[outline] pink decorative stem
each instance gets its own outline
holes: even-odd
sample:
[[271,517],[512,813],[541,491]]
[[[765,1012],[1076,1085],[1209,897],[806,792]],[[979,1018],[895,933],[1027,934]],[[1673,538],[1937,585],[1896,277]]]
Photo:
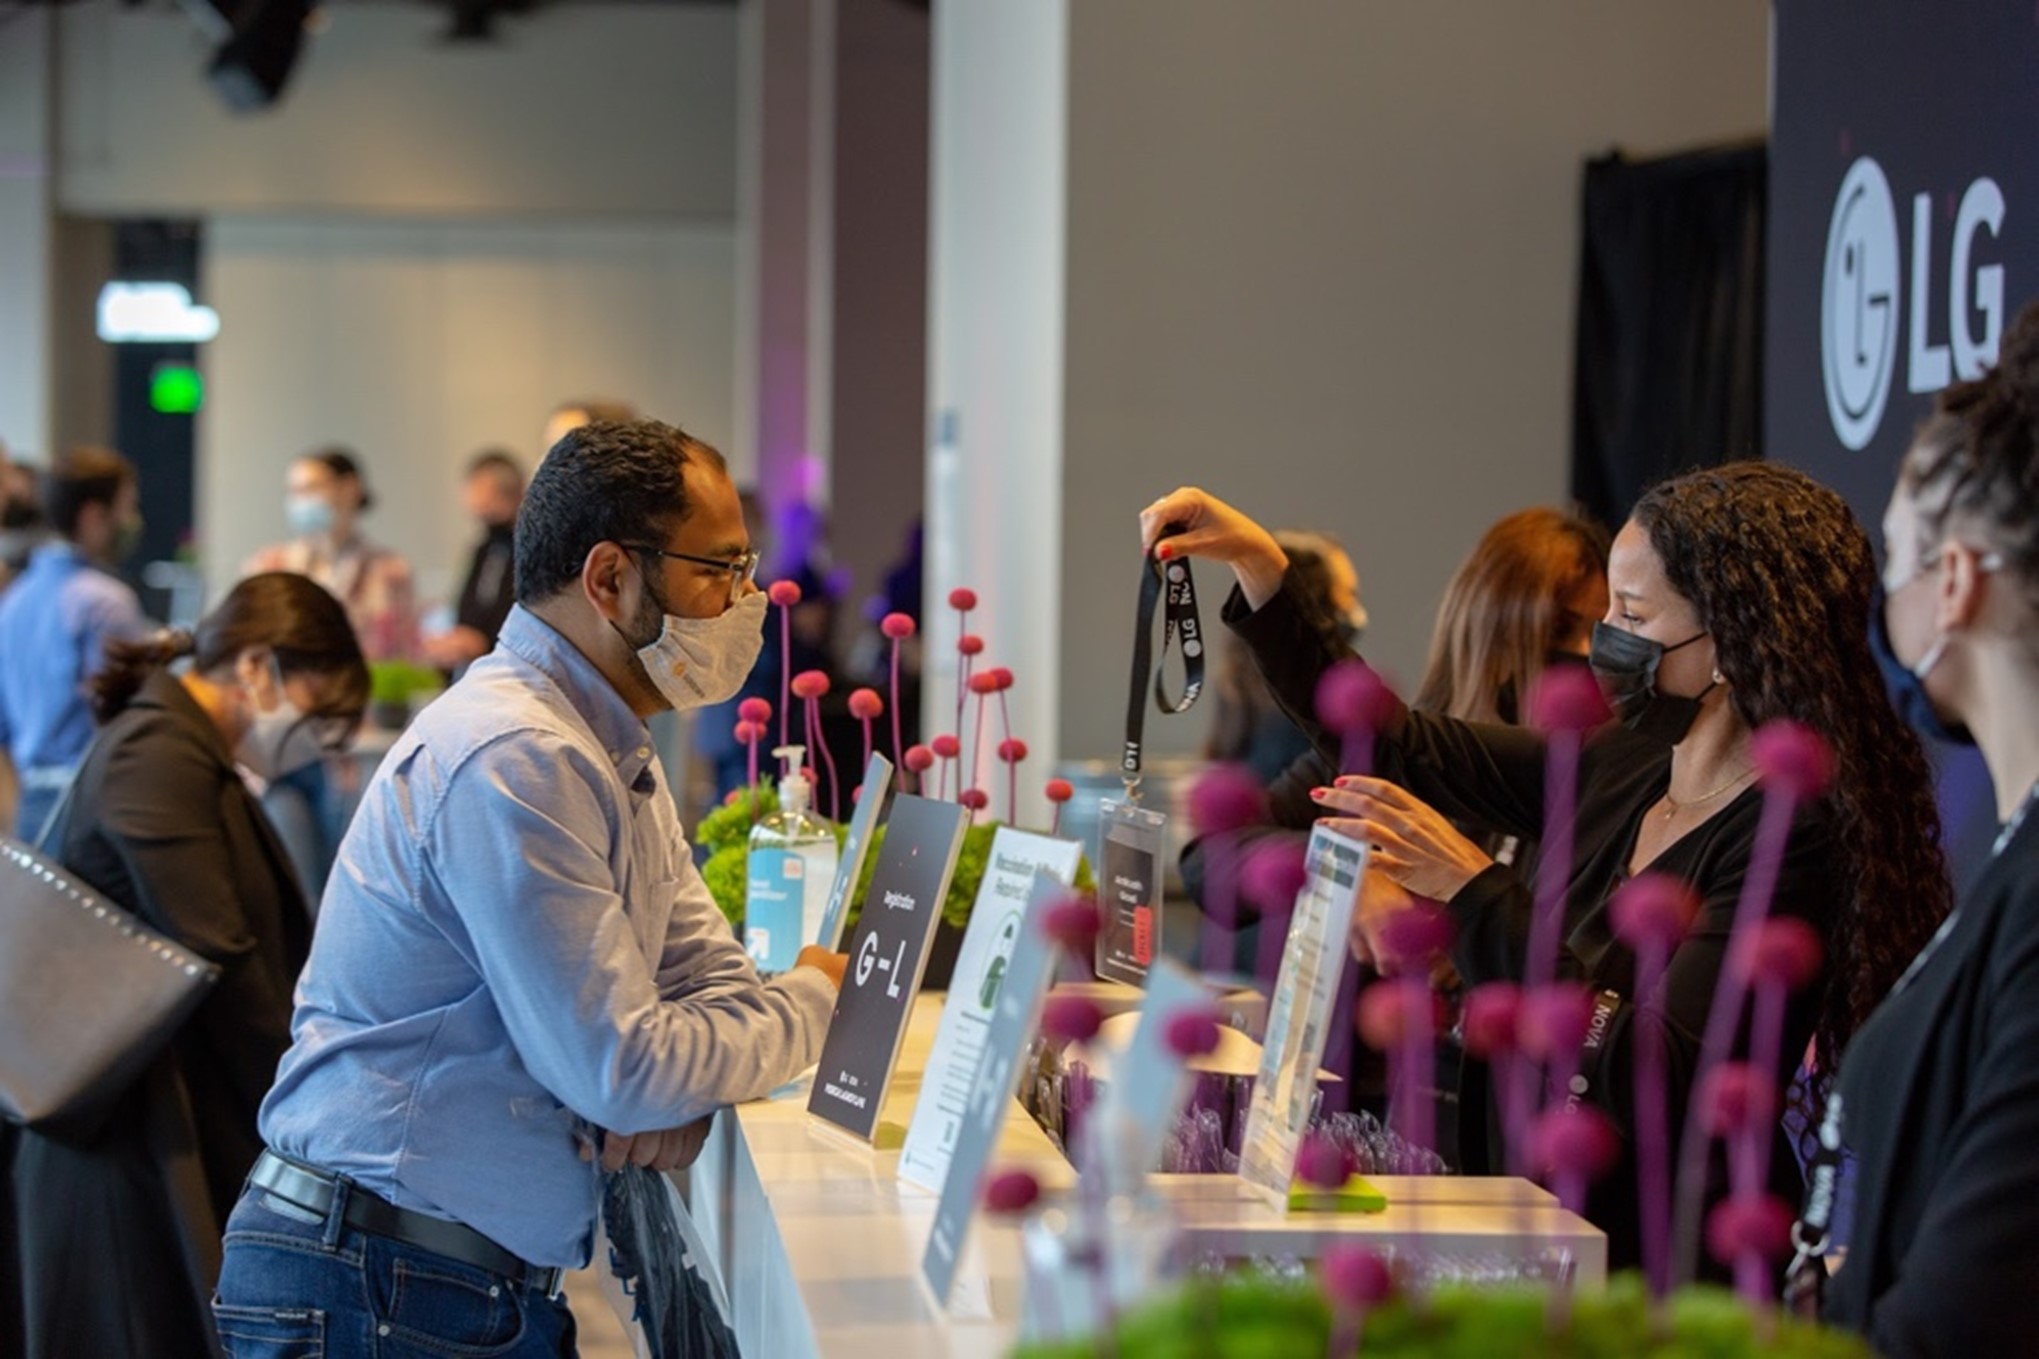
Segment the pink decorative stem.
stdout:
[[863,734],[863,743],[862,762],[864,766],[868,767],[873,751],[874,744],[873,737],[873,724],[871,719],[867,717],[861,719]]
[[971,754],[969,785],[972,789],[981,787],[980,777],[984,738],[984,727],[986,704],[985,694],[979,693],[977,697],[977,712]]
[[895,779],[898,791],[904,791],[902,724],[900,701],[900,658],[901,640],[893,639],[891,648],[890,669],[890,693],[892,709],[892,731],[894,746]]
[[[811,700],[809,704],[810,722],[814,741],[818,747],[828,776],[831,820],[840,822],[840,782],[836,765],[826,739],[826,734],[818,710],[818,701]],[[818,810],[818,798],[815,803]]]
[[1670,1220],[1669,1145],[1666,1035],[1661,1007],[1650,1001],[1668,961],[1663,948],[1657,945],[1639,954],[1632,1033],[1635,1046],[1636,1090],[1634,1109],[1640,1202],[1639,1215],[1644,1272],[1653,1296],[1660,1300],[1668,1295],[1670,1284]]
[[[1730,935],[1730,942],[1748,937],[1768,914],[1798,799],[1790,789],[1774,785],[1767,789],[1757,834]],[[1675,1186],[1677,1206],[1674,1218],[1675,1280],[1683,1282],[1695,1277],[1702,1228],[1706,1153],[1709,1141],[1694,1098],[1682,1134]],[[1697,1064],[1692,1072],[1692,1089],[1699,1092],[1709,1073],[1728,1057],[1743,1006],[1745,988],[1732,968],[1723,968],[1712,1002]]]

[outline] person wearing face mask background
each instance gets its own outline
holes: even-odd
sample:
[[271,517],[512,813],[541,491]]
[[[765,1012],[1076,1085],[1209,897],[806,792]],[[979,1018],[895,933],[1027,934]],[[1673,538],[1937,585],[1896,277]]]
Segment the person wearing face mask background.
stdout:
[[367,670],[342,608],[324,590],[301,576],[273,572],[243,580],[192,630],[108,646],[108,664],[92,682],[91,701],[101,726],[55,819],[44,850],[103,898],[224,969],[218,982],[146,1075],[121,1097],[102,1130],[84,1140],[16,1131],[0,1189],[0,1227],[17,1241],[15,1277],[0,1279],[23,1333],[8,1336],[0,1323],[0,1352],[30,1359],[119,1359],[207,1353],[220,1230],[259,1149],[256,1113],[288,1042],[293,987],[308,950],[311,924],[289,861],[243,781],[238,765],[270,777],[345,744],[357,727],[369,693]]
[[[1879,1354],[1901,1357],[2029,1354],[2039,1321],[2039,1159],[2039,915],[2039,723],[2039,629],[2039,307],[2027,307],[2002,337],[1998,361],[1979,377],[1944,389],[1904,457],[1884,519],[1885,571],[1871,617],[1876,651],[1905,715],[1940,739],[1978,747],[1988,771],[2000,828],[1950,920],[1878,1007],[1850,1050],[1819,1132],[1830,1157],[1844,1149],[1856,1158],[1853,1216],[1843,1267],[1826,1283],[1826,1317],[1863,1333]],[[1832,1214],[1809,1194],[1804,1239],[1826,1245]]]
[[[1870,654],[1866,621],[1875,568],[1867,539],[1840,497],[1798,472],[1770,463],[1734,463],[1668,480],[1645,494],[1610,550],[1608,617],[1594,627],[1591,662],[1620,719],[1591,734],[1583,747],[1559,972],[1592,989],[1603,1039],[1582,1067],[1583,1097],[1601,1107],[1632,1146],[1634,1045],[1645,1031],[1663,1046],[1674,1129],[1682,1122],[1705,1020],[1726,965],[1726,939],[1748,867],[1763,802],[1749,745],[1755,728],[1780,716],[1806,724],[1834,750],[1834,786],[1799,813],[1787,842],[1772,911],[1811,923],[1826,948],[1823,981],[1792,1000],[1776,1079],[1785,1084],[1812,1039],[1817,1074],[1830,1074],[1846,1041],[1945,913],[1948,891],[1924,754],[1890,709]],[[1533,865],[1500,866],[1457,826],[1536,839],[1544,829],[1545,745],[1535,730],[1470,723],[1401,706],[1376,737],[1375,777],[1343,777],[1313,794],[1332,825],[1377,847],[1373,860],[1407,895],[1363,899],[1354,942],[1363,949],[1413,896],[1442,902],[1457,932],[1449,960],[1468,985],[1523,978]],[[1202,491],[1181,489],[1141,513],[1143,542],[1154,546],[1168,525],[1182,528],[1155,551],[1227,562],[1239,582],[1223,616],[1250,647],[1283,705],[1333,760],[1340,742],[1314,716],[1316,681],[1351,654],[1332,624],[1296,594],[1280,546],[1247,516]],[[1634,955],[1613,935],[1607,906],[1620,885],[1644,870],[1675,875],[1692,886],[1702,907],[1654,997],[1635,997]],[[1593,1186],[1585,1212],[1608,1233],[1610,1269],[1639,1263],[1640,1230],[1633,1161],[1624,1161]],[[1772,1153],[1773,1191],[1792,1201],[1798,1170],[1787,1146]],[[1649,1001],[1651,1023],[1637,1026],[1638,999]]]
[[645,723],[654,713],[718,703],[737,691],[759,653],[766,607],[737,493],[716,450],[662,422],[589,423],[558,441],[529,484],[515,532],[516,599],[496,646],[415,720],[383,761],[342,844],[299,995],[293,1039],[260,1117],[268,1147],[228,1225],[217,1313],[222,1323],[341,1356],[377,1354],[378,1335],[401,1334],[421,1349],[523,1356],[573,1354],[573,1321],[558,1293],[559,1274],[590,1259],[605,1164],[675,1168],[693,1159],[716,1107],[764,1095],[817,1058],[841,980],[842,956],[810,948],[788,974],[762,981],[693,865]]
[[44,510],[57,536],[33,549],[26,571],[0,599],[0,757],[10,765],[21,792],[12,828],[21,840],[34,841],[72,776],[93,732],[86,682],[99,669],[109,643],[140,637],[149,628],[133,589],[113,573],[139,540],[138,482],[133,466],[117,452],[80,446],[57,458],[43,481]]
[[412,568],[398,553],[369,541],[360,531],[359,520],[375,503],[357,457],[347,449],[331,446],[295,460],[288,471],[284,507],[291,539],[258,551],[243,565],[243,575],[266,571],[291,571],[309,576],[342,601],[369,662],[415,659],[421,651]]

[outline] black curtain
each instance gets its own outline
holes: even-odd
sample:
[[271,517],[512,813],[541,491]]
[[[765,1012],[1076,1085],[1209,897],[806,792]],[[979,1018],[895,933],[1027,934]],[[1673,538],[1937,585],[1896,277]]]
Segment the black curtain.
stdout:
[[1582,199],[1583,234],[1576,336],[1572,479],[1573,498],[1608,524],[1617,526],[1650,483],[1675,472],[1761,454],[1764,288],[1767,151],[1760,143],[1633,162],[1616,153],[1591,161],[1585,168]]

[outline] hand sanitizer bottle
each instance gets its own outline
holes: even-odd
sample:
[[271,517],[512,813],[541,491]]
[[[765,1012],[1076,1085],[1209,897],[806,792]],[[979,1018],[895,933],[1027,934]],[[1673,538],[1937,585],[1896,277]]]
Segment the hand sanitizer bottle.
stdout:
[[788,744],[772,752],[783,762],[784,772],[778,787],[780,809],[759,820],[748,840],[745,948],[761,972],[778,973],[792,969],[802,947],[817,942],[836,868],[838,847],[833,830],[809,811],[812,783],[803,769],[804,746]]

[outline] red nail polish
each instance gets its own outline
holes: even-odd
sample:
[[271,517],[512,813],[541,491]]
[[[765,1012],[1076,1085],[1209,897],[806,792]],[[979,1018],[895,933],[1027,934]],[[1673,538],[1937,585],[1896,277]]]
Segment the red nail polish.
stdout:
[[1321,786],[1312,789],[1311,796],[1315,799],[1320,799],[1328,795],[1329,789]]

